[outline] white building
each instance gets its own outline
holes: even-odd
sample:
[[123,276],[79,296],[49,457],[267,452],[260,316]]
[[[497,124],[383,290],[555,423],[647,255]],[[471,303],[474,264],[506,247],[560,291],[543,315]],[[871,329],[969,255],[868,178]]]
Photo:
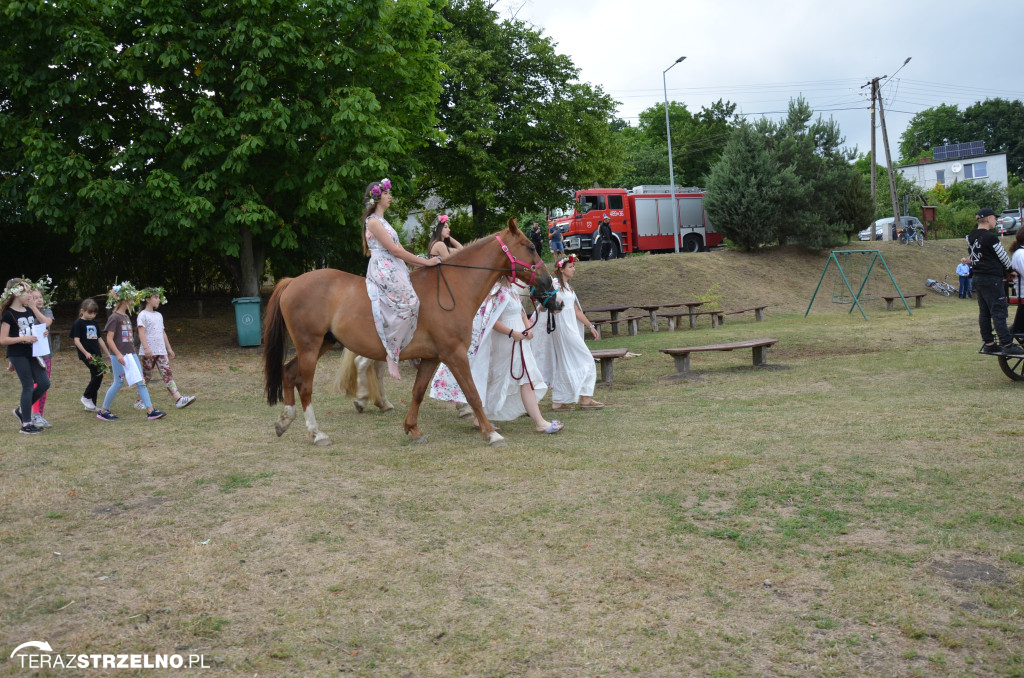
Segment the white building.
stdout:
[[897,166],[897,170],[907,179],[913,182],[923,190],[929,190],[940,184],[947,188],[959,181],[982,181],[995,182],[1005,189],[1008,185],[1007,157],[1005,153],[988,153],[984,154],[938,160],[923,160],[916,164]]

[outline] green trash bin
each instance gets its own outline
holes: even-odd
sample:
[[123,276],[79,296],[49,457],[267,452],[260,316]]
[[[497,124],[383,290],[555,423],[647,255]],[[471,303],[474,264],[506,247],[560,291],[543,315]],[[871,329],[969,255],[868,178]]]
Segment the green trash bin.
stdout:
[[261,342],[261,333],[260,310],[261,301],[260,297],[242,297],[231,299],[235,310],[238,339],[239,345],[244,347],[251,346],[259,346]]

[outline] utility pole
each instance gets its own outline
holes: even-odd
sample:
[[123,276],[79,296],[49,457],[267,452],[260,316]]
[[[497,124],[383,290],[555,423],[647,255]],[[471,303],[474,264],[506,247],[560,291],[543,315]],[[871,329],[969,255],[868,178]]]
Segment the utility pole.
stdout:
[[[889,184],[894,217],[894,227],[898,229],[901,225],[895,181],[894,171],[888,139],[884,115],[884,106],[878,83],[881,78],[875,78],[872,82],[878,105],[880,122],[882,133],[883,144],[885,149],[886,159],[889,176]],[[883,240],[891,240],[891,229],[884,229]]]
[[[870,162],[870,182],[871,198],[873,209],[877,207],[877,179],[876,128],[875,120],[876,88],[878,78],[875,78],[861,87],[871,87],[871,101],[870,105],[871,127],[871,146],[869,158]],[[871,236],[874,242],[876,226],[873,220],[871,228]]]

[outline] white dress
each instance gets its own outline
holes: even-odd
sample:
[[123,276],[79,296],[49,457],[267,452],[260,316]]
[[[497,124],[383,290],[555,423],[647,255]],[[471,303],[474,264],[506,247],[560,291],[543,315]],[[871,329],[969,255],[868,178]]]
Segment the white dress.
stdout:
[[[534,356],[531,344],[533,340],[514,341],[506,334],[495,332],[492,328],[489,334],[491,344],[488,377],[484,410],[489,420],[497,421],[511,421],[527,413],[520,392],[520,387],[525,384],[532,384],[538,401],[542,399],[548,390]],[[522,306],[518,294],[512,292],[513,301],[505,305],[498,320],[504,325],[517,332],[525,330],[522,314]]]
[[534,354],[543,379],[552,389],[552,402],[562,404],[576,403],[584,396],[593,397],[596,380],[596,366],[592,355],[583,338],[583,326],[575,316],[575,307],[580,305],[574,291],[569,287],[559,288],[555,280],[558,298],[564,305],[562,312],[555,314],[556,325],[554,333],[547,334],[547,310],[542,307],[538,308],[538,320],[534,329]]
[[[504,307],[512,302],[514,296],[511,290],[496,283],[476,313],[473,320],[471,342],[467,352],[473,380],[479,395],[486,409],[486,390],[490,360],[491,345],[489,336]],[[429,393],[430,397],[439,400],[466,404],[466,398],[447,365],[442,362],[432,381]]]

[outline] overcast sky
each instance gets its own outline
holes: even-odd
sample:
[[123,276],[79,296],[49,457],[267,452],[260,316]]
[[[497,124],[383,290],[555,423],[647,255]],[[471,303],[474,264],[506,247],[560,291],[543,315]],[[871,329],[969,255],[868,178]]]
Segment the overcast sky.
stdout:
[[[873,77],[897,74],[883,86],[887,128],[894,161],[898,158],[899,137],[914,114],[940,104],[957,104],[961,109],[987,98],[1024,99],[1024,3],[1020,0],[886,0],[843,1],[825,0],[499,0],[499,13],[529,22],[556,42],[558,51],[570,56],[580,71],[580,80],[599,86],[620,103],[618,115],[635,126],[640,111],[663,102],[662,72],[681,55],[688,58],[667,72],[668,97],[695,112],[721,98],[737,104],[737,111],[754,118],[784,112],[790,99],[802,94],[816,112],[836,119],[848,145],[866,154],[870,148],[869,88],[860,88]],[[879,164],[885,164],[880,128],[877,137]],[[912,61],[896,74],[908,56]]]

